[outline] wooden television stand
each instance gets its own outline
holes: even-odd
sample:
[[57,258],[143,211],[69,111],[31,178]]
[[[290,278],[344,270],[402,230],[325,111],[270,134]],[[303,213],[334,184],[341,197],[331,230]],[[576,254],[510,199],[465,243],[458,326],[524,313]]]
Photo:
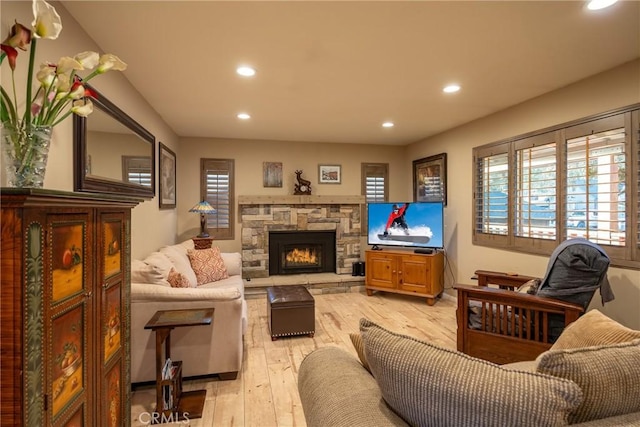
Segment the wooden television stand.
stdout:
[[366,270],[365,285],[367,295],[371,296],[374,291],[381,291],[416,296],[425,297],[428,305],[433,305],[444,290],[444,253],[436,251],[430,254],[422,254],[407,250],[369,250],[365,251]]

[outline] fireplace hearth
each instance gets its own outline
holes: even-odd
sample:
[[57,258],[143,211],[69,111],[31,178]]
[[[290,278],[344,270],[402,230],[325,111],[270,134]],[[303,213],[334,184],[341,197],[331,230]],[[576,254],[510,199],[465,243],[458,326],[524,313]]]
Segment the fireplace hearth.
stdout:
[[336,239],[334,231],[270,231],[269,236],[269,275],[301,274],[306,273],[336,272]]

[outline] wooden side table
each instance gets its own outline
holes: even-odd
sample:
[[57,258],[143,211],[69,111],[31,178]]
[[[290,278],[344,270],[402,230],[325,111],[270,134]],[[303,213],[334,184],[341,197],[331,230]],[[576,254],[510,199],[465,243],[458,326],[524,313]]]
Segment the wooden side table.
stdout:
[[208,249],[212,247],[213,238],[211,237],[205,237],[201,238],[197,237],[192,238],[192,239],[194,243],[194,246],[196,250],[203,249]]
[[[157,311],[147,323],[144,328],[153,330],[156,335],[156,387],[157,401],[156,412],[169,416],[173,413],[182,419],[201,418],[206,396],[206,390],[198,390],[186,392],[182,392],[182,361],[172,361],[171,371],[170,375],[163,375],[163,370],[166,360],[170,358],[170,334],[172,329],[179,327],[209,325],[213,323],[214,308],[200,309],[165,310]],[[161,416],[158,422],[163,422]],[[165,402],[169,404],[165,409]]]

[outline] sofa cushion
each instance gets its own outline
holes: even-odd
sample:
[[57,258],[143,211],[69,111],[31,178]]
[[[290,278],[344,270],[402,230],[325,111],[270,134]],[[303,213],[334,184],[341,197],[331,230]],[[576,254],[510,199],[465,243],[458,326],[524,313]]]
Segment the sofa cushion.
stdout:
[[188,248],[183,244],[175,244],[177,245],[165,246],[160,249],[160,253],[165,254],[171,261],[176,270],[187,277],[192,287],[197,287],[197,278],[191,266],[191,264],[187,254]]
[[361,319],[360,328],[365,348],[366,359],[387,403],[409,424],[427,426],[434,425],[476,425],[479,420],[491,420],[492,425],[517,426],[566,425],[569,414],[581,403],[582,393],[579,387],[571,381],[542,374],[504,369],[498,365],[389,331],[366,319]]
[[238,275],[242,275],[242,255],[238,252],[222,252],[221,256],[224,262],[229,276]]
[[230,286],[215,288],[198,287],[194,288],[184,288],[160,287],[153,285],[142,283],[132,283],[131,300],[132,303],[161,302],[178,303],[184,301],[193,301],[198,302],[241,300],[242,296],[241,292],[236,286]]
[[638,395],[638,386],[640,382],[640,339],[631,342],[562,350],[550,350],[537,357],[537,372],[571,380],[579,385],[583,392],[584,398],[577,410],[571,414],[569,420],[573,423],[583,422],[640,411],[640,399]]
[[218,247],[214,247],[207,249],[195,250],[188,250],[187,253],[192,268],[196,276],[198,285],[202,285],[208,283],[228,278],[228,273]]
[[558,350],[619,343],[632,341],[636,339],[640,339],[640,331],[630,329],[611,319],[596,309],[592,309],[577,320],[566,327],[560,336],[550,349],[553,350]]
[[131,280],[135,283],[146,283],[165,286],[170,286],[167,280],[168,274],[173,265],[169,259],[164,255],[158,252],[153,252],[146,257],[143,261],[139,260],[133,260],[131,266]]
[[184,275],[178,272],[173,267],[169,273],[167,280],[170,283],[171,287],[178,288],[187,288],[191,287],[188,278]]
[[371,372],[366,358],[363,340],[362,341],[362,336],[358,333],[350,333],[349,336],[358,356],[359,359],[364,368],[368,371]]

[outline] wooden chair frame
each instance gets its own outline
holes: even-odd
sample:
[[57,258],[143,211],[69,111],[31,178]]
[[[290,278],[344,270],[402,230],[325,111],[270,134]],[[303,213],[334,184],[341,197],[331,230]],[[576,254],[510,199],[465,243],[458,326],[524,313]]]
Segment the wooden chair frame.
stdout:
[[[480,270],[476,274],[479,286],[459,285],[455,286],[458,298],[457,315],[457,349],[469,355],[487,360],[499,364],[503,364],[536,359],[539,354],[549,349],[553,343],[548,342],[549,322],[549,315],[554,314],[563,315],[565,326],[576,320],[585,311],[581,305],[513,291],[518,287],[534,277]],[[475,301],[480,311],[481,329],[472,329],[469,325],[469,304]]]

